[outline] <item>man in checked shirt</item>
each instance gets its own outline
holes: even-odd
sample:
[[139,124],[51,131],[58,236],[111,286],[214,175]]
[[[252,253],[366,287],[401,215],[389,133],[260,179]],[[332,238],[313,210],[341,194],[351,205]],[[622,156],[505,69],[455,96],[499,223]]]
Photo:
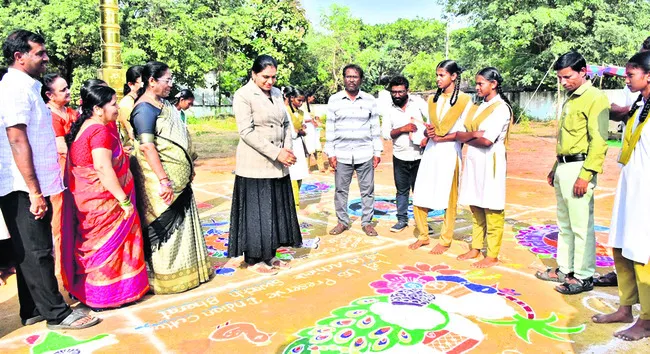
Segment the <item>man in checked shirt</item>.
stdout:
[[347,208],[349,189],[353,174],[356,170],[362,201],[362,230],[369,236],[378,236],[371,222],[374,214],[374,170],[379,164],[383,147],[380,135],[380,126],[378,109],[375,97],[359,89],[363,81],[363,70],[357,64],[347,64],[343,70],[343,76],[345,89],[333,95],[329,99],[327,109],[325,152],[329,159],[329,164],[335,171],[335,207],[338,223],[330,232],[331,235],[338,235],[350,228],[350,218],[347,212]]

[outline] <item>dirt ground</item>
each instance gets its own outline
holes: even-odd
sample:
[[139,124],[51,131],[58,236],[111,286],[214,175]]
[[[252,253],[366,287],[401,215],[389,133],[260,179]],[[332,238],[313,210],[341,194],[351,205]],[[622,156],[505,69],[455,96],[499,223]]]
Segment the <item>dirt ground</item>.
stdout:
[[[631,344],[614,338],[611,333],[627,326],[592,324],[591,315],[612,311],[618,304],[617,288],[598,288],[582,295],[562,296],[553,290],[554,284],[538,281],[533,274],[555,264],[554,253],[557,237],[554,191],[546,182],[546,176],[554,161],[555,147],[553,125],[534,124],[526,135],[517,127],[511,137],[508,155],[506,228],[498,267],[476,271],[468,261],[457,261],[456,256],[468,249],[472,215],[460,205],[454,243],[446,255],[429,255],[430,246],[412,252],[406,246],[414,240],[414,223],[400,233],[388,232],[395,220],[394,189],[390,147],[388,143],[376,175],[375,203],[378,237],[365,237],[357,220],[351,230],[332,237],[326,232],[337,223],[333,208],[334,180],[332,173],[314,173],[303,183],[299,216],[305,244],[300,249],[281,248],[277,256],[289,261],[293,267],[272,277],[258,276],[240,266],[241,259],[227,259],[227,244],[234,163],[234,158],[200,160],[194,186],[208,247],[214,263],[215,277],[208,283],[182,294],[149,296],[135,305],[96,314],[104,320],[100,325],[83,331],[49,332],[43,323],[27,327],[20,326],[14,276],[9,277],[7,286],[0,287],[0,353],[108,353],[112,352],[167,353],[463,353],[650,353],[650,339]],[[598,242],[606,240],[619,169],[615,160],[620,149],[610,147],[604,173],[599,178],[596,194],[595,220]],[[599,274],[611,271],[613,263],[610,251],[599,244],[597,262]],[[348,210],[356,220],[360,214],[358,188],[353,180]],[[430,213],[430,223],[438,233],[443,210]],[[72,306],[81,306],[69,299]]]

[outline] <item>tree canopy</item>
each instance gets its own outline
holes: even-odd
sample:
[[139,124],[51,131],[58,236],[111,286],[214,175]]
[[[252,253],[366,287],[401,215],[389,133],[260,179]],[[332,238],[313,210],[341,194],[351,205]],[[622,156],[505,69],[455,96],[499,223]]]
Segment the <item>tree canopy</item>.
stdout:
[[[507,87],[530,88],[537,85],[558,55],[571,49],[581,52],[589,63],[623,65],[650,33],[643,23],[650,15],[650,1],[617,0],[438,0],[447,8],[443,20],[425,19],[399,19],[387,24],[366,24],[345,6],[333,5],[323,14],[317,26],[309,23],[298,0],[265,1],[261,0],[121,0],[120,8],[124,66],[159,60],[169,64],[178,83],[190,87],[207,87],[230,94],[246,81],[252,61],[257,55],[265,53],[274,56],[280,64],[278,85],[293,85],[316,93],[322,100],[342,87],[342,67],[351,62],[361,65],[365,71],[364,90],[375,92],[382,77],[401,74],[410,79],[412,91],[435,89],[435,67],[445,56],[445,45],[449,45],[449,57],[458,61],[468,72],[463,76],[465,83],[472,83],[472,74],[485,66],[495,66],[503,73]],[[4,0],[0,9],[0,35],[5,36],[14,29],[23,28],[39,32],[45,36],[51,60],[50,70],[59,72],[73,84],[73,93],[82,80],[95,76],[100,64],[99,2],[95,0]],[[451,17],[465,25],[451,32],[447,43],[447,22]],[[555,87],[555,75],[549,75],[543,84],[547,87]],[[205,73],[213,72],[213,82],[205,82]]]

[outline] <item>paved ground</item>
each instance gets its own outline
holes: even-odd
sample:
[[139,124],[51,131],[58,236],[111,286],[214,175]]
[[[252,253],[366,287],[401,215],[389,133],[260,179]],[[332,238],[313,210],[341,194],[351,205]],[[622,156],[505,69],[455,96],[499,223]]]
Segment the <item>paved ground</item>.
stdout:
[[[553,163],[554,141],[550,138],[514,135],[508,157],[507,222],[499,266],[485,270],[475,270],[454,257],[467,249],[471,215],[464,208],[460,212],[453,246],[447,254],[439,256],[428,255],[429,247],[411,252],[406,246],[413,241],[413,225],[397,235],[388,231],[394,220],[394,191],[389,149],[378,171],[376,183],[378,238],[364,236],[357,219],[350,231],[338,236],[329,236],[326,231],[337,222],[333,210],[333,174],[313,174],[304,183],[301,195],[303,202],[299,216],[306,247],[299,249],[281,249],[278,256],[291,261],[292,268],[273,277],[261,277],[239,267],[240,260],[226,258],[233,160],[204,161],[199,168],[195,190],[202,214],[206,240],[215,264],[215,278],[208,283],[186,293],[164,296],[149,296],[134,306],[98,314],[104,322],[85,331],[55,333],[46,330],[44,324],[21,328],[18,317],[14,277],[8,279],[9,286],[0,287],[0,347],[2,352],[65,353],[113,352],[240,353],[346,353],[369,352],[400,353],[461,353],[469,351],[484,353],[642,353],[650,351],[650,340],[632,344],[613,338],[611,334],[624,326],[591,324],[592,314],[612,311],[617,305],[616,289],[599,289],[580,296],[566,297],[555,292],[552,284],[540,282],[531,274],[554,264],[553,256],[557,231],[555,227],[555,201],[553,191],[545,182],[545,176]],[[618,148],[609,151],[605,174],[601,176],[596,194],[596,221],[599,241],[603,242],[607,234],[618,172],[615,162]],[[598,272],[608,272],[613,262],[607,249],[599,247]],[[439,231],[441,212],[432,212],[431,224]],[[355,179],[350,198],[359,197]],[[357,213],[357,204],[351,199],[350,213]]]

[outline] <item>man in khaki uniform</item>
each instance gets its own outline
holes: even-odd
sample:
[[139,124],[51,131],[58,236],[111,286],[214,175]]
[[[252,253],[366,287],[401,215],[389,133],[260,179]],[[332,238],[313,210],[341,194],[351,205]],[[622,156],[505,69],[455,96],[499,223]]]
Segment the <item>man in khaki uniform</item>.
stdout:
[[556,151],[557,160],[547,178],[550,185],[554,186],[557,200],[557,221],[560,231],[558,238],[557,257],[558,269],[549,269],[545,272],[536,272],[539,279],[563,283],[554,289],[563,294],[576,294],[593,289],[593,275],[595,271],[594,191],[597,173],[601,173],[607,150],[608,121],[610,104],[605,94],[590,83],[586,77],[586,61],[582,55],[573,51],[560,56],[554,66],[559,81],[567,92],[568,97],[564,103],[559,125]]

